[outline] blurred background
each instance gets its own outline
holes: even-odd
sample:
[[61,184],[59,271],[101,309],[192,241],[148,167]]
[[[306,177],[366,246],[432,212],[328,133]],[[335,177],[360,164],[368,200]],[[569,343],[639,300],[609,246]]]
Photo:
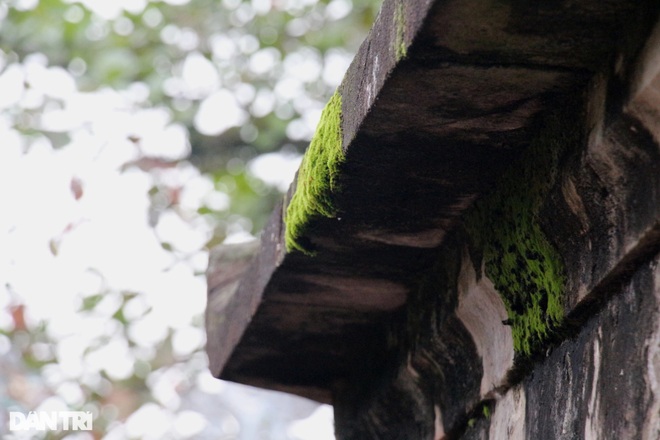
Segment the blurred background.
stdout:
[[288,187],[327,100],[334,91],[378,12],[379,0],[0,0],[0,435],[6,439],[28,437],[8,432],[8,411],[92,411],[95,431],[40,434],[29,438],[70,439],[315,439],[332,439],[332,408],[294,397],[218,381],[208,374],[203,319],[206,297],[205,272],[209,248],[220,243],[247,241],[257,237],[276,201]]

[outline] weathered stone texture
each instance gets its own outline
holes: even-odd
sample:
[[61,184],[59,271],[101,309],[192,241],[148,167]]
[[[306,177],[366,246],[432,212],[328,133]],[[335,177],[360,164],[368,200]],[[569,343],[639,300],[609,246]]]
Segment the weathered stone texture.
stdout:
[[660,439],[660,274],[657,256],[660,251],[660,27],[658,2],[584,0],[533,2],[490,0],[386,0],[381,14],[338,91],[342,99],[342,157],[336,193],[326,194],[337,214],[306,219],[301,233],[308,253],[285,250],[283,207],[274,212],[255,258],[231,249],[220,249],[209,268],[208,351],[214,376],[292,393],[335,405],[336,433],[341,440],[540,439]]
[[633,439],[654,440],[660,438],[660,388],[657,381],[660,375],[660,270],[658,257],[639,268],[632,278],[621,286],[621,292],[616,296],[574,336],[566,340],[530,372],[526,378],[499,398],[490,417],[482,417],[480,422],[467,429],[463,439]]

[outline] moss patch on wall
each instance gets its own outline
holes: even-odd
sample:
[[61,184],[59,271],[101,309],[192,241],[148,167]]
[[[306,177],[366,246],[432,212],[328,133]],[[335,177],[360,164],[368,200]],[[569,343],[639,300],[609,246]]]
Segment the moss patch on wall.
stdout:
[[313,251],[308,243],[303,239],[312,220],[319,217],[335,217],[337,212],[333,199],[333,195],[338,189],[337,179],[340,165],[345,158],[342,146],[342,131],[341,127],[342,109],[342,100],[338,90],[330,99],[323,111],[314,136],[305,154],[297,176],[295,192],[286,210],[284,218],[285,226],[285,240],[287,251],[297,250],[312,256]]
[[407,48],[405,40],[405,30],[406,26],[404,4],[404,0],[399,0],[396,4],[396,9],[394,15],[394,28],[396,32],[395,38],[395,42],[396,60],[399,61],[407,56]]
[[555,114],[546,119],[538,137],[528,148],[519,162],[508,170],[499,182],[494,193],[477,203],[465,218],[465,226],[475,247],[481,251],[484,259],[486,275],[492,280],[508,311],[508,324],[512,326],[514,346],[517,355],[528,356],[541,349],[564,320],[564,303],[565,272],[562,259],[542,230],[539,216],[543,202],[556,181],[560,157],[570,144],[576,143],[575,122]]

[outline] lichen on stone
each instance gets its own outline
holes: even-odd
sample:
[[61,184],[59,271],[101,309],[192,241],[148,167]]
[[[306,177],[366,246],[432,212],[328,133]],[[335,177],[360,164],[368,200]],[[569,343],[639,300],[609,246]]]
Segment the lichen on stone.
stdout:
[[528,356],[542,347],[564,320],[564,305],[565,270],[562,259],[543,231],[540,219],[542,204],[556,180],[560,156],[575,139],[570,122],[556,116],[549,116],[537,139],[528,147],[518,164],[507,171],[499,182],[494,192],[476,204],[465,218],[465,225],[469,235],[476,248],[481,250],[485,265],[485,272],[501,296],[508,312],[508,322],[512,327],[515,351],[519,355]]
[[342,110],[342,101],[341,96],[337,90],[330,99],[323,111],[315,133],[305,154],[297,176],[295,191],[287,208],[284,216],[285,228],[285,240],[287,251],[297,250],[310,255],[314,253],[310,246],[304,239],[311,221],[320,217],[336,217],[337,211],[332,195],[338,190],[338,177],[340,165],[345,159],[342,144],[342,130],[341,126]]
[[407,48],[405,40],[405,30],[406,26],[404,4],[404,0],[400,0],[396,2],[396,9],[394,15],[394,26],[396,33],[395,38],[395,42],[396,60],[399,61],[407,56]]

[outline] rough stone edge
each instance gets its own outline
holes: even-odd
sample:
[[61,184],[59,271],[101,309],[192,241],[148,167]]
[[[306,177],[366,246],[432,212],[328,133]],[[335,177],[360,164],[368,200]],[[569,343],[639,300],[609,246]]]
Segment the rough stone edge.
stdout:
[[[434,0],[412,0],[400,6],[399,0],[385,0],[376,20],[367,37],[360,47],[336,93],[341,96],[341,115],[342,151],[346,153],[387,79],[398,64],[405,61],[405,57],[400,56],[405,47],[405,53],[420,29]],[[298,175],[283,202],[273,212],[262,234],[260,248],[246,271],[252,275],[241,280],[225,309],[232,316],[245,317],[242,322],[225,323],[207,328],[207,353],[209,357],[209,368],[214,376],[219,377],[224,367],[256,312],[273,274],[286,258],[286,238],[285,213],[295,194]],[[376,53],[374,47],[384,48],[382,52]],[[398,24],[393,32],[392,21]],[[209,288],[208,296],[212,298],[213,292]],[[366,78],[366,85],[361,79]]]
[[[222,305],[222,315],[232,317],[231,321],[223,320],[214,322],[211,314],[217,315],[219,311],[207,306],[206,312],[207,354],[209,358],[209,368],[214,377],[220,377],[222,370],[249,324],[259,305],[267,285],[271,280],[273,273],[282,262],[285,254],[284,243],[284,233],[282,217],[282,202],[274,211],[261,236],[258,249],[255,245],[255,257],[246,256],[250,260],[249,265],[243,269],[244,273],[250,273],[250,276],[240,278],[227,294],[229,299]],[[213,304],[214,298],[217,294],[216,285],[209,283],[208,290],[208,296],[209,304]],[[207,280],[217,271],[217,266],[210,265],[207,274]],[[242,321],[236,320],[243,317]]]

